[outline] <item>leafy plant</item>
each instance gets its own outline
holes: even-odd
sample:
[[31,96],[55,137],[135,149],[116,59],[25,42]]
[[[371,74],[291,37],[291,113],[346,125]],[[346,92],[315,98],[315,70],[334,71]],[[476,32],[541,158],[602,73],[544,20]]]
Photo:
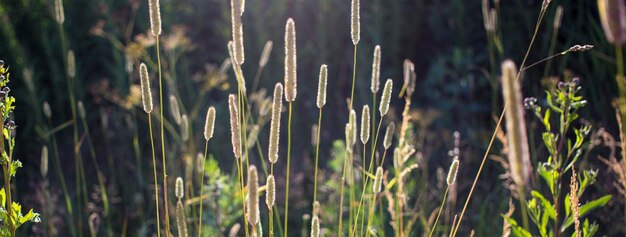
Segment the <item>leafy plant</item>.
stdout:
[[15,236],[16,230],[25,223],[31,221],[36,222],[40,222],[39,213],[34,213],[32,209],[25,215],[21,212],[22,206],[18,203],[13,201],[11,189],[11,178],[14,177],[18,168],[22,167],[22,163],[13,157],[13,153],[15,145],[15,139],[13,131],[16,127],[15,122],[10,118],[15,108],[15,98],[9,95],[10,89],[7,85],[9,81],[9,75],[8,68],[4,68],[4,62],[0,60],[0,118],[3,125],[2,132],[2,136],[0,136],[0,148],[1,156],[0,163],[2,166],[5,188],[0,189],[0,218],[2,222],[0,226],[0,236]]
[[[578,206],[571,205],[573,197],[577,205],[578,200],[591,184],[595,182],[597,174],[594,170],[584,170],[576,171],[574,168],[579,161],[585,149],[585,142],[591,129],[590,125],[584,123],[579,127],[573,127],[579,118],[578,110],[586,105],[587,101],[578,93],[581,89],[578,78],[568,82],[559,82],[556,88],[546,92],[546,106],[538,106],[536,98],[525,98],[524,103],[542,123],[545,130],[542,135],[543,141],[549,155],[546,162],[537,164],[537,173],[545,183],[546,191],[538,188],[531,191],[532,198],[526,203],[528,215],[535,226],[535,229],[526,229],[520,226],[515,219],[505,216],[505,221],[511,225],[510,231],[513,236],[533,236],[536,229],[540,236],[560,236],[576,224],[574,230],[574,236],[593,236],[598,229],[598,225],[585,219],[580,227],[580,219],[590,212],[607,204],[611,199],[612,195],[606,195]],[[563,182],[563,176],[572,171],[571,192],[564,195]]]

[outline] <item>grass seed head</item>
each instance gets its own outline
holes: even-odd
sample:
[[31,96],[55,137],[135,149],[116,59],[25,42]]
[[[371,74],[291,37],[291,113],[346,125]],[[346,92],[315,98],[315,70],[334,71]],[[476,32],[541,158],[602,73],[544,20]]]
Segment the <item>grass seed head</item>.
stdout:
[[175,195],[178,199],[182,199],[184,196],[184,185],[183,180],[181,177],[177,177],[175,185]]
[[352,41],[354,45],[357,45],[360,39],[360,5],[359,0],[352,0],[351,7],[351,31]]
[[360,135],[361,141],[364,145],[368,142],[370,135],[370,112],[368,104],[363,106],[361,121],[361,131]]
[[320,66],[319,80],[317,98],[317,107],[321,109],[325,104],[326,102],[326,98],[327,78],[327,66],[328,65],[324,64]]
[[382,116],[383,116],[388,112],[393,86],[393,82],[391,79],[387,79],[387,80],[384,87],[382,96],[381,97],[381,101],[379,109],[381,117]]
[[560,5],[559,5],[556,10],[554,19],[553,23],[553,27],[556,29],[558,29],[560,28],[563,14],[563,7]]
[[371,88],[370,88],[372,93],[376,94],[379,90],[380,82],[380,75],[381,55],[381,49],[379,45],[376,45],[374,51],[373,62],[372,67]]
[[295,24],[292,18],[288,18],[285,28],[285,66],[284,64],[285,74],[284,80],[285,88],[285,98],[287,102],[291,102],[295,100],[297,93],[297,69],[296,54],[297,56],[296,47],[296,37]]
[[406,89],[407,95],[410,97],[413,93],[415,89],[415,82],[416,78],[415,71],[415,67],[413,63],[409,59],[405,59],[404,64],[404,73],[403,71],[404,77],[404,86]]
[[350,122],[351,129],[351,133],[352,131],[350,143],[353,147],[356,143],[357,137],[357,115],[355,110],[353,108],[350,113],[349,124]]
[[183,114],[181,118],[181,128],[180,126],[181,132],[181,137],[184,142],[188,141],[189,137],[189,123],[188,116],[185,114]]
[[76,64],[75,55],[73,51],[74,50],[69,50],[67,54],[67,72],[69,77],[71,78],[75,78],[76,74]]
[[449,173],[448,173],[446,181],[449,187],[451,185],[455,182],[458,171],[459,166],[459,162],[458,157],[455,157],[449,169]]
[[246,85],[244,76],[242,74],[240,65],[236,62],[236,45],[233,41],[229,41],[227,45],[228,50],[231,63],[238,85],[238,89],[239,87],[245,94],[246,90]]
[[79,100],[77,103],[77,108],[79,117],[82,119],[86,119],[86,113],[83,102]]
[[259,125],[254,125],[251,129],[248,135],[246,142],[246,147],[249,149],[253,148],[257,140],[259,131],[260,129]]
[[64,14],[64,9],[62,0],[55,0],[54,11],[55,9],[55,20],[56,20],[58,24],[63,24],[65,19]]
[[393,137],[395,130],[395,124],[396,123],[392,122],[387,126],[383,143],[385,149],[389,149],[389,148],[391,145]]
[[229,106],[230,124],[231,136],[231,140],[233,151],[235,158],[240,158],[242,153],[241,144],[241,140],[240,133],[241,135],[238,107],[235,96],[234,94],[229,94]]
[[140,78],[142,97],[143,108],[146,113],[150,113],[153,109],[153,104],[149,77],[147,69],[145,63],[141,63],[140,66]]
[[150,19],[151,31],[154,36],[159,36],[161,33],[161,24],[160,5],[159,0],[149,0],[149,11]]
[[273,164],[277,162],[278,158],[278,152],[280,136],[281,109],[282,105],[283,87],[281,83],[277,83],[274,88],[271,119],[270,132],[270,137],[268,153],[268,157],[269,161]]
[[268,62],[269,58],[270,55],[273,48],[273,41],[269,40],[271,41],[267,41],[263,49],[261,59],[260,57],[259,66],[262,68],[266,66]]
[[622,0],[598,0],[597,2],[601,24],[604,31],[604,34],[608,42],[617,45],[621,45],[626,42],[626,3]]
[[259,213],[258,182],[258,176],[256,167],[253,165],[251,165],[248,171],[248,178],[247,182],[248,194],[248,202],[246,207],[249,209],[247,211],[249,223],[252,225],[256,225],[259,221],[260,211]]
[[508,108],[505,112],[506,124],[506,132],[509,148],[508,158],[512,177],[517,185],[525,185],[528,181],[530,174],[530,160],[528,140],[526,126],[524,118],[524,109],[522,96],[520,86],[517,80],[517,70],[513,61],[507,60],[502,65],[502,85],[503,96]]
[[207,142],[213,137],[214,131],[215,120],[216,112],[214,107],[212,106],[208,109],[207,113],[204,130],[204,135],[205,139]]
[[186,218],[185,214],[184,207],[180,199],[177,203],[176,210],[176,221],[179,237],[188,237],[188,234],[186,222]]
[[312,219],[311,226],[311,237],[319,237],[320,233],[320,222],[318,217],[316,216],[315,215]]
[[353,147],[352,142],[350,141],[354,140],[350,137],[352,137],[352,127],[350,123],[348,123],[345,125],[345,129],[346,149],[348,153],[352,153]]
[[231,6],[232,40],[234,43],[234,62],[238,65],[243,65],[245,56],[244,55],[243,34],[243,30],[241,18],[242,12],[242,4],[240,0],[231,0]]
[[266,184],[266,204],[268,208],[269,209],[270,209],[274,206],[275,202],[276,188],[275,179],[273,175],[271,174],[267,177]]
[[174,119],[176,123],[176,124],[180,125],[182,121],[181,122],[182,119],[178,101],[176,97],[174,95],[170,95],[169,99],[170,111],[171,115]]
[[373,193],[375,193],[376,194],[381,192],[382,188],[383,169],[380,165],[376,170],[375,177],[373,184]]
[[44,115],[47,119],[51,119],[52,111],[51,113],[51,108],[48,102],[46,101],[44,101],[42,107],[43,107],[43,111]]
[[40,171],[42,176],[42,177],[46,177],[48,172],[48,147],[44,145],[42,148],[41,153]]

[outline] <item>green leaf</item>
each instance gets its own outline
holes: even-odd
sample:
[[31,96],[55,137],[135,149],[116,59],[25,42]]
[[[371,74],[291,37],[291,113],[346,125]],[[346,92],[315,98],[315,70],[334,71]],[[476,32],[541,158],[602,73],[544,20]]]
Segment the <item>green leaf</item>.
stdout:
[[5,189],[3,188],[1,189],[0,190],[0,203],[2,208],[6,208],[6,196]]
[[543,123],[546,128],[547,131],[550,131],[551,130],[550,119],[550,110],[546,110],[544,115],[543,118]]
[[[589,202],[581,206],[580,205],[579,214],[579,218],[583,217],[591,211],[598,208],[602,207],[608,203],[612,198],[612,195],[605,195],[605,196]],[[574,223],[573,217],[569,216],[567,219],[564,223],[560,231],[564,231]]]
[[540,193],[534,190],[531,193],[533,197],[534,197],[540,200],[543,207],[546,212],[551,219],[554,220],[556,219],[556,212],[552,204]]
[[532,237],[532,235],[529,231],[524,229],[523,227],[519,226],[516,220],[510,217],[509,217],[502,215],[502,216],[511,226],[511,232],[512,236],[519,237]]

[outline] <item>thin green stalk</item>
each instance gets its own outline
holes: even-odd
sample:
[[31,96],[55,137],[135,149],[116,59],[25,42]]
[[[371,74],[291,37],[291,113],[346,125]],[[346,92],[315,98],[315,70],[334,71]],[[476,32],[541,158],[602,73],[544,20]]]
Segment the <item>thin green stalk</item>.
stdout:
[[[365,191],[369,180],[369,175],[365,175],[364,178],[365,179],[364,186],[362,191],[361,196],[357,210],[357,217],[358,217],[362,207],[364,198]],[[373,142],[375,148],[378,139],[378,135],[381,127],[384,116],[382,116],[379,120],[378,126],[374,141]],[[374,154],[372,152],[370,162],[367,173],[371,173],[371,171],[373,167]],[[356,222],[354,227],[356,231]]]
[[[530,226],[528,220],[527,208],[526,204],[525,193],[525,189],[523,185],[518,185],[518,191],[520,206],[521,208],[523,225],[526,230],[530,230]],[[557,229],[559,228],[554,228]]]
[[319,155],[320,137],[321,125],[323,108],[320,108],[319,111],[318,125],[316,139],[316,153],[315,162],[314,181],[314,195],[313,202],[314,204],[317,200],[317,192],[318,172],[318,163]]
[[86,118],[82,117],[83,128],[86,134],[89,141],[90,154],[92,158],[92,162],[96,169],[97,175],[100,191],[102,195],[102,200],[104,207],[104,213],[108,225],[107,230],[108,235],[111,237],[113,236],[111,220],[110,215],[110,209],[109,202],[106,185],[105,185],[101,170],[97,162],[96,157],[95,149],[93,145],[93,142],[91,138],[89,128],[87,124]]
[[429,236],[430,237],[432,237],[437,225],[439,219],[443,209],[445,205],[445,203],[447,196],[450,187],[448,185],[447,187],[443,197],[442,201],[440,205],[438,213],[433,226],[431,229]]
[[[59,178],[64,196],[67,211],[68,211],[70,221],[73,221],[73,206],[70,197],[65,178],[60,164],[61,164],[58,146],[56,139],[53,134],[50,134],[52,142],[54,152],[55,162],[55,170]],[[76,236],[76,230],[74,225],[69,225],[72,236]],[[48,122],[51,123],[51,119],[48,119]]]
[[[465,203],[458,221],[452,235],[454,237],[457,233],[463,219],[466,210],[474,190],[476,184],[479,178],[481,173],[494,141],[496,137],[497,132],[500,128],[507,106],[506,102],[503,107],[502,111],[495,128],[484,156],[469,193]],[[543,18],[545,14],[545,9],[542,8],[538,19],[536,23],[535,29],[528,48],[526,52],[520,68],[524,69],[527,60],[530,52],[533,46],[541,24]],[[523,70],[520,70],[516,77],[516,81],[518,80]]]
[[[556,46],[556,42],[558,34],[558,30],[559,28],[554,27],[553,30],[552,34],[549,48],[548,55],[550,55],[554,54],[554,51]],[[553,60],[548,60],[544,69],[543,78],[547,77],[550,72],[552,61]]]
[[167,185],[167,167],[165,151],[164,121],[163,110],[164,110],[163,97],[162,73],[161,64],[159,44],[159,36],[156,36],[156,48],[159,79],[159,87],[160,111],[161,139],[162,161],[163,182],[165,215],[166,237],[169,237],[169,233],[171,232],[170,228],[169,217],[169,211]]
[[[373,104],[372,108],[374,109],[372,113],[372,120],[370,121],[377,121],[376,120],[376,113],[377,115],[375,108],[377,108],[376,105],[376,93],[372,93],[372,104]],[[371,146],[371,154],[375,155],[376,148],[374,143],[372,141]],[[376,131],[376,124],[373,122],[371,123],[371,127],[372,125],[371,131]],[[375,137],[376,135],[377,137],[377,133],[372,135]],[[378,164],[376,165],[381,165],[379,164]]]
[[624,98],[626,95],[626,89],[624,83],[624,67],[623,50],[621,46],[621,45],[616,44],[615,48],[616,54],[616,60],[618,75],[617,83],[619,88],[619,93],[620,97]]
[[[274,230],[273,215],[273,208],[269,208],[269,236],[272,237],[274,236]],[[273,168],[274,164],[272,163],[270,166],[270,174],[274,175],[273,174]]]
[[353,107],[354,95],[355,86],[356,74],[357,53],[357,45],[354,45],[354,49],[353,64],[353,74],[351,91],[349,111],[351,111]]
[[289,211],[288,206],[289,202],[290,172],[290,165],[291,137],[291,130],[293,103],[294,102],[290,101],[289,104],[288,126],[288,139],[287,160],[286,182],[285,203],[284,232],[284,237],[287,237],[288,233],[288,215]]
[[[375,212],[374,208],[375,208],[377,197],[378,196],[375,192],[373,195],[374,195],[373,200],[370,207],[369,215],[368,216],[367,227],[368,229],[371,225],[372,220]],[[365,231],[366,233],[366,237],[368,237],[370,236],[370,232],[369,231]],[[363,232],[363,226],[362,228],[362,234]]]
[[156,166],[155,150],[154,146],[154,142],[152,124],[151,114],[149,112],[148,114],[148,119],[150,132],[150,138],[152,154],[153,170],[154,179],[155,185],[155,200],[156,216],[156,220],[155,220],[157,227],[157,236],[160,237],[161,235],[160,214],[159,210],[158,185]]
[[[82,230],[82,201],[87,201],[80,199],[86,196],[86,190],[82,190],[81,182],[84,183],[85,181],[83,173],[84,173],[84,168],[82,165],[81,159],[83,159],[79,157],[78,138],[78,128],[76,122],[77,120],[75,103],[74,88],[71,79],[67,70],[67,44],[65,39],[65,35],[64,28],[61,23],[56,25],[58,25],[61,43],[62,56],[63,60],[63,65],[66,73],[65,74],[70,102],[70,107],[72,116],[73,126],[73,138],[74,146],[75,164],[77,177],[76,182],[76,189],[79,194],[77,203],[78,207],[78,219],[76,220],[78,224],[78,229]],[[82,232],[83,231],[78,231],[79,236],[82,236]],[[81,198],[81,194],[84,194]]]
[[[200,187],[200,194],[199,192],[200,201],[198,227],[198,237],[201,237],[202,229],[202,220],[203,202],[202,197],[203,193],[204,181],[205,174],[204,167],[202,167],[202,171],[200,175],[201,180]],[[203,159],[203,163],[201,164],[205,164],[208,150],[208,139],[205,143],[205,149]]]
[[[243,160],[242,153],[238,155],[242,158],[239,161],[240,177],[242,197],[242,210],[244,214],[244,225],[245,233],[246,237],[249,235],[248,222],[245,212],[246,208],[245,205],[246,205],[244,193],[243,165]],[[244,116],[244,106],[243,97],[245,97],[245,93],[244,93],[241,81],[244,78],[239,78],[239,75],[241,75],[241,70],[238,65],[235,64],[234,66],[238,73],[235,73],[237,78],[238,86],[237,95],[238,93],[238,107],[240,111],[242,111],[242,119]],[[247,152],[247,146],[245,140],[245,135],[247,132],[245,126],[245,120],[243,120],[244,124],[243,130],[240,132],[243,134],[239,134],[240,139],[242,135],[244,139],[241,146],[245,146],[246,154],[245,158],[246,160],[246,167],[249,167],[249,164]]]
[[342,231],[343,225],[342,227],[343,213],[343,207],[344,193],[345,179],[347,167],[348,155],[346,150],[346,155],[344,161],[343,170],[341,180],[340,200],[339,222],[338,227],[338,236],[344,236],[342,235]]

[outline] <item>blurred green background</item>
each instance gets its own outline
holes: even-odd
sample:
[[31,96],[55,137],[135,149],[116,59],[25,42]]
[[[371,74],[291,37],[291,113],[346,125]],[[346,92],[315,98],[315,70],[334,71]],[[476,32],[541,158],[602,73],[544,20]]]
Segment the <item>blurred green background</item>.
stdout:
[[[412,104],[420,139],[418,148],[425,161],[423,175],[414,179],[437,180],[437,169],[445,169],[449,163],[448,152],[453,146],[452,132],[460,131],[462,168],[459,174],[458,203],[450,207],[460,211],[494,127],[494,116],[498,116],[502,108],[499,80],[499,64],[505,59],[512,59],[519,65],[529,45],[542,0],[503,0],[499,2],[498,29],[501,46],[497,49],[488,43],[480,0],[362,0],[361,5],[361,41],[358,47],[355,104],[371,103],[369,88],[373,47],[380,44],[382,50],[381,79],[392,78],[397,82],[393,90],[400,91],[403,59],[414,61],[418,78]],[[141,236],[148,227],[143,224],[152,205],[150,148],[147,123],[138,92],[138,64],[146,58],[155,58],[149,32],[148,5],[145,0],[64,0],[66,45],[76,53],[76,97],[85,103],[88,124],[98,160],[107,176],[106,182],[113,195],[111,227],[118,233],[124,229],[129,236]],[[292,167],[294,211],[290,213],[295,232],[302,228],[301,215],[309,212],[312,168],[311,126],[316,123],[317,113],[315,102],[319,64],[329,64],[329,89],[328,102],[322,132],[321,167],[330,166],[332,141],[343,138],[343,123],[334,121],[347,121],[346,101],[351,85],[353,47],[350,37],[350,0],[248,0],[243,18],[246,60],[243,69],[250,90],[258,68],[257,63],[265,42],[272,39],[274,47],[268,64],[259,80],[258,88],[270,94],[274,84],[283,80],[284,23],[290,16],[296,21],[298,56],[298,97],[294,105],[294,163]],[[0,5],[0,57],[12,70],[12,90],[18,102],[15,116],[18,126],[17,156],[25,165],[16,179],[17,194],[27,207],[42,210],[40,187],[39,163],[41,146],[50,143],[48,131],[55,127],[62,169],[72,185],[75,175],[72,137],[71,118],[59,29],[54,19],[54,0],[1,0]],[[215,105],[218,111],[216,138],[209,143],[209,150],[224,172],[233,172],[229,137],[226,98],[233,91],[234,77],[231,71],[220,72],[219,67],[228,56],[226,45],[231,37],[229,0],[161,0],[163,21],[162,45],[167,95],[176,94],[193,122],[195,146],[171,148],[176,162],[184,163],[184,156],[202,150],[204,114],[208,105]],[[595,1],[553,0],[527,61],[531,63],[549,56],[554,36],[554,52],[560,52],[575,44],[590,44],[596,46],[592,51],[565,55],[524,72],[523,91],[526,96],[543,97],[554,77],[579,77],[589,105],[582,112],[582,117],[593,125],[595,130],[604,129],[615,138],[619,138],[612,101],[616,94],[613,46],[606,42],[600,25]],[[497,162],[489,160],[476,190],[462,229],[463,237],[473,229],[477,236],[498,236],[501,231],[499,214],[507,211],[509,191],[498,176],[505,172]],[[619,194],[613,184],[614,176],[595,156],[610,157],[609,147],[592,150],[587,166],[600,170],[598,181],[589,195]],[[595,216],[603,227],[602,234],[613,236],[624,232],[623,221],[623,199],[615,198]],[[553,26],[554,15],[557,4],[564,8],[562,24],[555,37]],[[89,191],[97,190],[93,164],[86,162]],[[55,219],[62,237],[68,224],[62,210],[57,210]],[[399,122],[403,100],[394,98],[391,118]],[[102,212],[96,194],[90,195],[93,206],[85,206],[85,213]],[[52,107],[51,124],[47,122],[41,110],[44,100]],[[262,150],[266,152],[268,130],[261,131]],[[175,165],[172,177],[184,172],[181,164]],[[415,194],[411,198],[430,199],[434,194]],[[50,187],[58,187],[58,181],[51,171]],[[528,117],[530,131],[539,128],[537,123]],[[56,190],[56,201],[62,206],[62,194]],[[36,226],[28,234],[38,235],[41,228]],[[87,158],[90,150],[85,146],[81,151]],[[539,132],[530,134],[539,142]],[[74,186],[69,184],[70,192],[75,195]],[[284,171],[283,165],[278,165],[279,174]],[[499,143],[491,153],[498,153]]]

